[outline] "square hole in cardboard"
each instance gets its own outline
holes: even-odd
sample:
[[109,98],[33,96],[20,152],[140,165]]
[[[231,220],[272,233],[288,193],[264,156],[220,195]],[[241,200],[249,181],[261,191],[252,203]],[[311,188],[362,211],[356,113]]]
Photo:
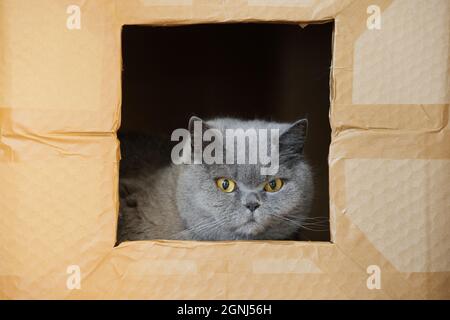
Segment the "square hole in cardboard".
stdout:
[[[238,23],[234,24],[207,24],[180,26],[147,26],[129,25],[122,28],[122,104],[121,127],[119,131],[122,152],[121,169],[121,181],[123,181],[123,170],[138,170],[142,162],[130,161],[130,153],[140,158],[145,157],[142,149],[127,146],[123,136],[133,137],[137,134],[170,140],[170,135],[176,128],[187,128],[190,116],[195,115],[205,119],[220,117],[234,117],[244,119],[259,119],[291,123],[304,117],[308,117],[308,136],[305,148],[306,157],[313,168],[315,186],[311,217],[325,219],[329,217],[328,172],[327,160],[331,133],[329,121],[330,87],[330,75],[333,23],[311,24],[303,28],[295,24]],[[329,223],[318,225],[311,224],[300,229],[296,240],[330,241]],[[155,172],[165,166],[166,157],[158,150],[156,159],[152,159]]]

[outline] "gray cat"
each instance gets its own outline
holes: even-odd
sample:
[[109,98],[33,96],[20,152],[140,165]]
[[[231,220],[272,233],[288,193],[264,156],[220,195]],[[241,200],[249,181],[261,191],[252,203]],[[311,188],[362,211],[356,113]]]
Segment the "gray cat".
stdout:
[[[263,176],[260,172],[261,164],[172,164],[170,160],[170,147],[161,142],[147,137],[127,136],[120,137],[122,157],[120,165],[120,208],[117,243],[124,241],[156,239],[215,240],[294,239],[300,229],[313,219],[308,216],[312,202],[314,188],[311,168],[304,158],[303,151],[307,128],[307,120],[303,119],[291,124],[279,123],[256,120],[246,121],[228,118],[221,118],[203,122],[204,129],[213,128],[223,133],[227,129],[279,129],[279,169],[276,176]],[[202,121],[193,116],[189,122],[189,131],[193,131],[194,121]]]

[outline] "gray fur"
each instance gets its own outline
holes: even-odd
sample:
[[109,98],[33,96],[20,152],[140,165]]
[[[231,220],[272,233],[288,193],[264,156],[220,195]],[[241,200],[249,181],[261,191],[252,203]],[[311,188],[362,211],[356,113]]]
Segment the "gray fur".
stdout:
[[[259,164],[229,164],[217,165],[196,164],[172,165],[169,157],[161,159],[161,154],[170,154],[170,148],[152,148],[149,140],[126,137],[121,138],[122,152],[120,187],[120,211],[118,231],[118,243],[129,240],[163,239],[211,240],[266,239],[293,239],[301,226],[308,218],[313,196],[313,180],[311,168],[303,157],[303,148],[306,137],[306,120],[301,120],[293,124],[277,123],[257,120],[246,121],[229,118],[221,118],[205,122],[207,126],[224,132],[226,128],[255,129],[280,129],[280,167],[276,176],[284,180],[284,185],[279,192],[269,193],[263,190],[263,184],[274,177],[261,176]],[[232,178],[238,186],[233,193],[224,193],[216,187],[215,180],[221,177]],[[253,213],[244,205],[250,201],[256,202],[260,205]],[[138,145],[133,150],[132,145]]]

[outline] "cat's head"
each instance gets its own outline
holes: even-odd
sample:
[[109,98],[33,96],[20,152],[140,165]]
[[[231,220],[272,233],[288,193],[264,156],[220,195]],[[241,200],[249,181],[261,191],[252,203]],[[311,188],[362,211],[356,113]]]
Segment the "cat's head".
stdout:
[[[303,119],[291,124],[278,123],[255,120],[249,121],[224,118],[202,122],[202,133],[209,129],[215,129],[223,134],[223,164],[182,164],[177,190],[177,203],[181,216],[196,238],[205,239],[284,239],[292,235],[298,229],[301,219],[307,215],[310,209],[313,190],[313,183],[311,171],[303,156],[303,151],[307,129],[307,120]],[[226,129],[234,129],[237,137],[250,129],[278,130],[279,142],[278,171],[272,176],[261,175],[261,168],[269,166],[259,161],[255,164],[248,164],[249,158],[248,152],[245,164],[227,164],[226,157],[230,152],[226,140]],[[189,130],[193,133],[194,123],[202,120],[194,117],[190,119]],[[211,142],[202,141],[204,149]],[[235,161],[239,150],[234,150]],[[249,150],[249,140],[247,140],[247,151]],[[191,144],[194,152],[194,143]],[[270,144],[267,149],[271,150]]]

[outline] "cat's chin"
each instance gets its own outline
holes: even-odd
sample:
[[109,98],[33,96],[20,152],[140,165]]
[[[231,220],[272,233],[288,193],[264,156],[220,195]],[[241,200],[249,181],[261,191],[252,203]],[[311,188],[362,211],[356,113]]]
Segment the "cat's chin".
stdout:
[[246,237],[256,236],[257,235],[264,231],[264,226],[254,220],[250,220],[252,221],[248,221],[242,225],[237,229],[237,233],[241,234]]

